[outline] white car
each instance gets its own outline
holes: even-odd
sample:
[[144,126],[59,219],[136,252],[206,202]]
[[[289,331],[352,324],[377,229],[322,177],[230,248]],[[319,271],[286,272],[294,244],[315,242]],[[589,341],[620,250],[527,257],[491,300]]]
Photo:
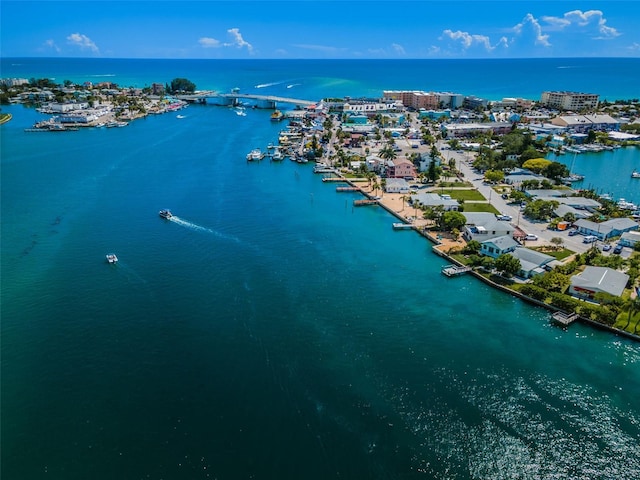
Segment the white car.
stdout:
[[533,241],[538,240],[538,236],[534,234],[527,234],[524,238],[525,240],[529,240]]

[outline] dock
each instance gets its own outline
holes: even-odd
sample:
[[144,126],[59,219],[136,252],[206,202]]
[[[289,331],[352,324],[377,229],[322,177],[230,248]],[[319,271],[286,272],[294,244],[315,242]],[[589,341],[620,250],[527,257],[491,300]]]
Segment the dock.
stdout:
[[338,186],[340,187],[336,187],[336,192],[357,192],[361,190],[359,187],[349,186]]
[[552,321],[557,324],[563,327],[567,327],[572,323],[578,318],[578,314],[576,313],[567,314],[562,312],[556,312],[552,314]]
[[379,203],[378,200],[370,199],[361,199],[359,200],[354,200],[353,205],[355,206],[359,206],[376,205]]
[[470,267],[454,265],[447,265],[442,267],[441,272],[445,275],[449,277],[458,276],[468,272],[473,269]]
[[393,229],[398,230],[409,230],[414,228],[414,225],[406,223],[401,223],[397,222],[399,223],[393,223],[392,225]]
[[323,174],[332,173],[336,173],[336,170],[333,168],[328,167],[324,168],[320,167],[314,167],[313,173]]
[[347,183],[349,182],[345,179],[340,177],[325,177],[321,179],[324,182],[336,182]]

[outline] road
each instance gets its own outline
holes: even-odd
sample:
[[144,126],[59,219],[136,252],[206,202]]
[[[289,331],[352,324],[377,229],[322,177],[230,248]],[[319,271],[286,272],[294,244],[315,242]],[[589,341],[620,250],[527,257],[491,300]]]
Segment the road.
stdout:
[[439,141],[438,146],[447,164],[448,160],[454,157],[458,169],[464,174],[464,178],[468,181],[502,214],[509,215],[513,218],[512,224],[519,227],[527,234],[535,234],[540,238],[536,241],[524,241],[525,244],[531,246],[547,244],[552,244],[551,239],[555,237],[562,238],[565,247],[578,253],[582,253],[593,247],[593,244],[584,244],[582,235],[569,236],[567,231],[556,231],[547,229],[547,223],[530,221],[523,216],[519,205],[509,203],[502,198],[500,194],[495,192],[491,186],[485,183],[482,174],[474,172],[470,164],[474,154],[466,152],[449,150],[445,141]]

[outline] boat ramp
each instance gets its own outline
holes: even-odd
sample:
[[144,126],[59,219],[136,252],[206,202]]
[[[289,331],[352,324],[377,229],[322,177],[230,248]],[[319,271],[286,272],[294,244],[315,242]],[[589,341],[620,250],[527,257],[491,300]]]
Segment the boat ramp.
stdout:
[[449,277],[458,276],[468,272],[472,270],[471,267],[454,265],[446,265],[442,267],[441,272],[445,275]]

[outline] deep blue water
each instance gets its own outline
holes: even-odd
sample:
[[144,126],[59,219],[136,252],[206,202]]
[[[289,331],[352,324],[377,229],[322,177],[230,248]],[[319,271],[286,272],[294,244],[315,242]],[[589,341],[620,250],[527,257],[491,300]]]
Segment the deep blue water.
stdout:
[[[578,324],[565,331],[550,326],[548,314],[465,277],[448,279],[438,272],[443,263],[421,236],[391,230],[392,217],[379,208],[352,208],[353,195],[338,193],[311,171],[311,165],[244,161],[247,151],[276,141],[280,126],[269,121],[268,111],[250,110],[245,118],[224,107],[192,106],[180,112],[135,121],[127,127],[51,134],[23,132],[42,115],[21,106],[9,106],[14,119],[1,127],[2,299],[2,479],[217,478],[439,478],[607,478],[631,479],[640,477],[640,408],[640,349],[637,344]],[[263,84],[283,78],[288,84],[311,82],[308,69],[278,71],[258,63],[215,74],[226,87]],[[323,78],[342,78],[341,85],[317,83],[316,92],[360,92],[364,74],[350,81],[338,61]],[[88,76],[110,73],[141,79],[139,71],[115,72],[110,61],[90,61],[83,66]],[[48,63],[53,76],[80,71],[83,61]],[[184,75],[152,61],[150,82]],[[168,207],[180,218],[165,222],[156,212]],[[103,256],[115,251],[121,262],[111,267]]]

